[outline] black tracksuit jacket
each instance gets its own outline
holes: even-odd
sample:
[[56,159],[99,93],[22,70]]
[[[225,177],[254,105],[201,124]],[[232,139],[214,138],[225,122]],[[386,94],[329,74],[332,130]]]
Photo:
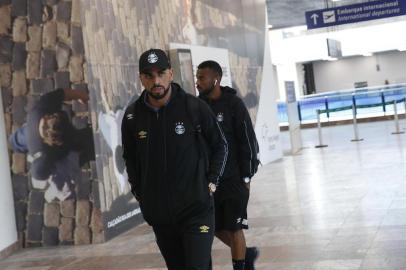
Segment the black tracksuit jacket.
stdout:
[[214,115],[208,106],[202,101],[196,98],[198,105],[198,112],[190,112],[199,114],[199,123],[201,127],[201,133],[206,141],[210,151],[209,169],[208,173],[201,165],[202,159],[199,154],[199,145],[192,118],[188,113],[188,108],[186,102],[187,94],[179,85],[171,83],[171,97],[167,105],[158,110],[154,109],[146,103],[146,91],[144,90],[140,98],[128,107],[123,118],[122,131],[123,155],[133,193],[139,201],[144,218],[150,225],[171,225],[179,223],[183,220],[200,215],[212,206],[212,198],[209,193],[208,186],[209,182],[217,184],[224,170],[226,162],[228,149],[227,143]]
[[229,153],[225,171],[223,175],[225,181],[233,179],[237,179],[242,180],[245,176],[250,178],[256,173],[259,161],[257,155],[259,151],[258,144],[251,120],[250,116],[243,102],[236,94],[237,93],[235,89],[226,86],[221,88],[222,93],[219,99],[215,100],[211,100],[203,95],[198,96],[208,104],[216,116],[224,132],[229,148]]

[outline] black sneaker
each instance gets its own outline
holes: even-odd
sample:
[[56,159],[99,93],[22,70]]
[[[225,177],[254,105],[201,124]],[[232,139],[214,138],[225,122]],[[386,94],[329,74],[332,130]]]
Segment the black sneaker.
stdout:
[[247,247],[246,251],[245,264],[245,270],[255,270],[255,262],[259,256],[260,253],[258,248],[256,247]]

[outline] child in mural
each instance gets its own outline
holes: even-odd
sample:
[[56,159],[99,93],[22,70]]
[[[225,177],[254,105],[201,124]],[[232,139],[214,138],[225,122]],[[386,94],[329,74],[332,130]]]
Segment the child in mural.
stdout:
[[62,201],[74,197],[74,186],[76,181],[80,179],[81,171],[80,167],[85,163],[94,158],[94,148],[92,131],[90,127],[80,129],[76,129],[72,124],[67,113],[61,109],[64,101],[77,100],[85,103],[89,100],[87,91],[68,89],[58,89],[41,96],[29,112],[27,118],[27,123],[11,135],[10,142],[14,151],[21,152],[28,152],[28,160],[31,164],[30,167],[31,181],[33,188],[45,190],[45,198],[49,203],[56,198]]

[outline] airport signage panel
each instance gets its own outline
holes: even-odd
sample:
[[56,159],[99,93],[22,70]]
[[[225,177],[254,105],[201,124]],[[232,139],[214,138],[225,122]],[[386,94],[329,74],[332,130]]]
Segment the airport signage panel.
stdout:
[[308,29],[313,29],[333,26],[352,23],[386,18],[390,17],[406,15],[406,0],[380,0],[378,1],[372,1],[364,3],[329,8],[304,12]]

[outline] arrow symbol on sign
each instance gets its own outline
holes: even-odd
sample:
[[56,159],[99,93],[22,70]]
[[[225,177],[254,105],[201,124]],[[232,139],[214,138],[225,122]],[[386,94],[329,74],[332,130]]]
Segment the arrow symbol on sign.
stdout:
[[313,14],[312,14],[310,18],[314,20],[313,21],[314,25],[317,25],[317,20],[319,16],[319,15],[315,13]]

